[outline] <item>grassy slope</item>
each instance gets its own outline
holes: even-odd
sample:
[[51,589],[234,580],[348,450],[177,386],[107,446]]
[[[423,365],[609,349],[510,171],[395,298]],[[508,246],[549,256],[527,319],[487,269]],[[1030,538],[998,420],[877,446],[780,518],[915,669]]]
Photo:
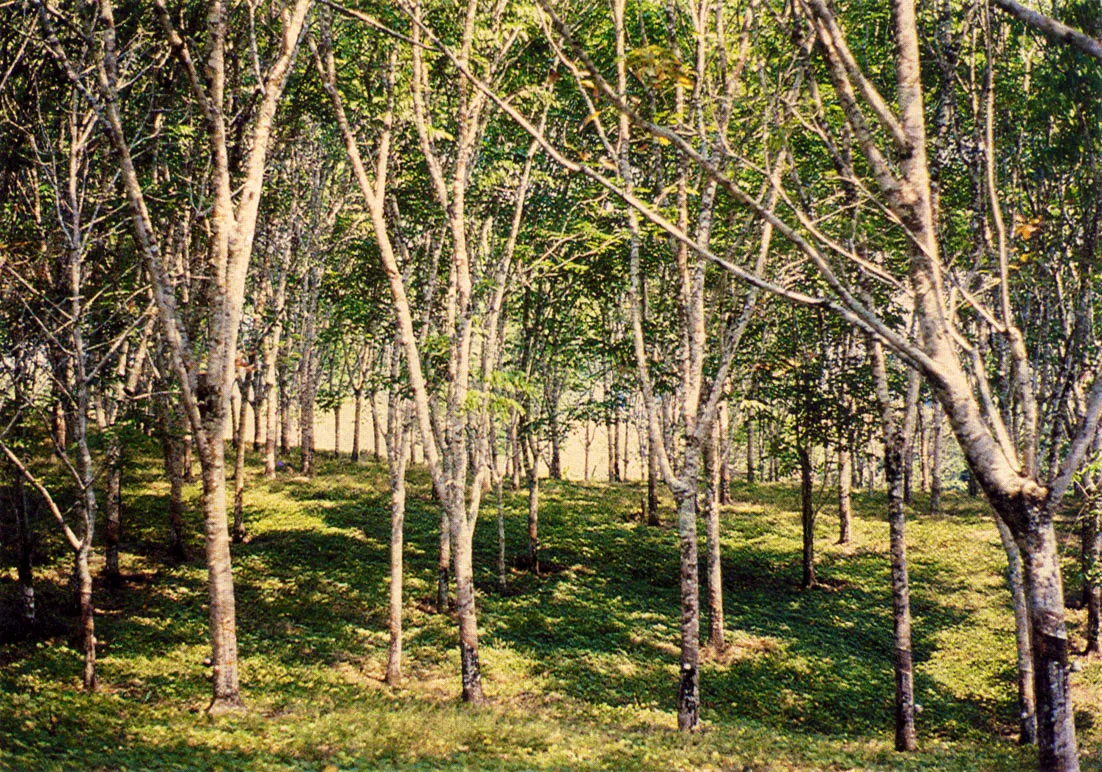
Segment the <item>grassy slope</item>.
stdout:
[[[427,612],[435,570],[435,515],[423,476],[415,471],[407,533],[407,685],[398,691],[383,687],[388,519],[384,474],[376,467],[327,464],[316,480],[255,481],[247,500],[251,542],[235,549],[239,634],[248,716],[213,720],[201,713],[206,702],[204,576],[201,560],[167,567],[162,550],[165,487],[152,461],[129,481],[123,569],[138,578],[121,590],[99,589],[100,693],[89,697],[77,691],[80,658],[63,637],[0,648],[0,768],[24,770],[113,769],[618,769],[947,769],[1012,770],[1030,767],[1032,754],[1013,745],[1015,702],[1012,616],[1000,572],[1005,563],[995,529],[976,503],[950,498],[951,517],[913,519],[909,523],[921,753],[904,758],[891,751],[892,642],[883,497],[859,497],[854,546],[833,546],[836,527],[828,506],[820,517],[821,590],[798,592],[799,530],[795,492],[786,486],[739,487],[724,517],[724,572],[731,649],[720,659],[710,656],[702,674],[704,731],[690,738],[676,733],[677,568],[675,532],[626,522],[640,500],[637,487],[557,483],[543,487],[544,557],[561,570],[540,580],[514,570],[508,597],[493,591],[494,503],[490,497],[476,536],[484,676],[494,706],[478,712],[456,703],[458,660],[451,621]],[[1090,665],[1075,676],[1085,768],[1102,770],[1102,666]],[[523,550],[524,500],[511,494],[506,497],[510,555]],[[60,570],[39,587],[42,608],[60,604]],[[0,581],[0,611],[12,608],[14,571]]]

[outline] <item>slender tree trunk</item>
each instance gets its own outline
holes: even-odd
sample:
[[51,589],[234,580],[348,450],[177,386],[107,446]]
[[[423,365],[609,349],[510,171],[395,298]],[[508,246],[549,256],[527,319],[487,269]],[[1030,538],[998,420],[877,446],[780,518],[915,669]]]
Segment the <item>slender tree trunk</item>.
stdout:
[[86,539],[75,555],[75,570],[78,580],[79,604],[84,655],[82,684],[85,691],[94,692],[96,688],[96,654],[95,650],[96,642],[94,624],[94,609],[92,599],[93,584],[89,565],[90,539]]
[[611,413],[607,412],[605,416],[605,424],[607,440],[607,479],[610,483],[615,481],[618,473],[618,466],[614,458],[617,443],[616,436],[613,432],[613,425]]
[[941,514],[942,479],[941,472],[942,438],[943,410],[940,403],[934,402],[930,443],[930,491],[929,510],[931,514]]
[[851,543],[852,520],[853,456],[848,446],[843,445],[839,449],[838,453],[839,471],[838,475],[839,487],[839,544],[847,544]]
[[657,452],[653,440],[648,433],[648,460],[647,483],[647,525],[653,527],[660,527],[661,523],[658,510],[658,492],[657,487],[659,474]]
[[528,493],[528,516],[527,523],[529,562],[531,571],[538,576],[540,572],[539,561],[539,478],[538,470],[539,458],[536,440],[530,433],[531,429],[524,429],[523,434],[528,450],[524,457],[527,477]]
[[499,592],[505,593],[507,588],[505,530],[505,516],[503,498],[503,475],[495,472],[495,488],[497,508],[498,565],[498,576]]
[[379,422],[378,411],[376,404],[376,395],[374,392],[369,394],[369,400],[370,412],[372,420],[373,442],[373,456],[376,461],[379,461],[381,457],[381,447],[383,443],[381,427]]
[[291,395],[287,383],[281,383],[280,388],[280,402],[279,406],[280,426],[280,453],[286,455],[290,452],[291,442]]
[[1023,745],[1035,744],[1037,740],[1037,722],[1035,692],[1035,681],[1030,618],[1024,583],[1023,566],[1020,551],[1008,527],[1001,517],[995,516],[1002,543],[1008,559],[1007,582],[1012,598],[1015,620],[1018,683],[1019,721],[1019,743]]
[[[388,427],[387,438],[388,472],[391,492],[390,580],[389,589],[389,641],[386,683],[396,687],[401,681],[403,589],[403,543],[406,502],[406,474],[410,432],[406,426],[406,410],[403,399],[398,393],[392,393],[388,404]],[[401,353],[400,342],[396,342],[391,357],[391,376],[397,378]]]
[[699,591],[697,541],[697,478],[699,467],[699,448],[686,448],[684,473],[681,478],[682,486],[674,493],[677,501],[680,555],[681,627],[680,680],[678,695],[678,726],[681,731],[695,731],[699,723]]
[[14,485],[12,505],[15,509],[18,547],[17,581],[19,588],[21,620],[28,631],[32,629],[36,622],[36,612],[33,573],[33,549],[34,541],[30,515],[28,497],[22,479],[17,478]]
[[360,456],[360,445],[363,395],[361,390],[354,391],[354,410],[353,439],[351,455],[351,462],[358,463]]
[[[266,398],[261,398],[254,401],[250,402],[253,412],[253,453],[259,453],[264,446],[264,434],[266,411]],[[262,388],[258,386],[256,388]]]
[[718,418],[719,442],[718,446],[719,458],[719,502],[722,506],[730,502],[731,467],[730,414],[729,400],[726,396],[720,404]]
[[182,442],[171,434],[177,427],[167,427],[162,437],[162,445],[166,475],[170,485],[170,492],[168,513],[170,530],[169,553],[175,559],[182,562],[187,558],[183,532],[183,497]]
[[401,679],[402,637],[403,538],[405,508],[405,486],[404,475],[392,472],[390,560],[389,613],[389,631],[390,635],[386,676],[386,683],[392,686],[397,686]]
[[888,510],[890,531],[894,646],[895,694],[895,747],[897,751],[914,751],[917,745],[914,723],[914,692],[908,569],[906,553],[905,527],[903,451],[900,447],[902,441],[887,441],[885,452],[885,471],[888,488]]
[[746,481],[751,484],[755,483],[754,448],[754,423],[752,419],[747,416],[746,429],[747,438],[746,451]]
[[120,579],[119,558],[119,546],[121,522],[121,486],[122,454],[120,441],[116,431],[110,431],[108,438],[108,445],[104,460],[106,475],[106,486],[104,502],[105,520],[104,538],[105,542],[105,567],[104,574],[108,581],[116,582]]
[[309,369],[304,376],[303,391],[300,401],[300,449],[302,473],[307,476],[312,476],[314,472],[315,444],[315,430],[314,421],[315,401],[314,378]]
[[709,617],[709,644],[715,651],[722,651],[725,647],[725,628],[722,577],[720,532],[720,504],[718,487],[720,483],[720,464],[716,451],[716,439],[713,435],[713,439],[705,444],[704,449],[705,485],[702,497],[706,527],[707,555],[706,559]]
[[340,458],[341,450],[341,417],[342,405],[338,402],[333,410],[334,418],[334,447],[333,452],[334,458]]
[[1102,504],[1095,500],[1085,514],[1083,530],[1084,564],[1085,579],[1084,584],[1084,601],[1087,611],[1085,654],[1090,655],[1102,654],[1102,592],[1102,521]]
[[797,449],[801,479],[801,517],[803,541],[802,566],[802,576],[801,585],[805,590],[816,585],[815,566],[814,532],[815,516],[813,498],[813,471],[811,457],[811,447],[801,444]]
[[[235,434],[239,439],[235,447],[234,484],[234,516],[232,534],[233,543],[240,543],[244,541],[246,533],[244,524],[243,503],[245,483],[245,410],[242,408]],[[243,406],[246,401],[242,400]]]
[[437,576],[437,611],[441,614],[447,613],[449,606],[449,586],[451,555],[451,532],[450,520],[446,510],[441,512]]

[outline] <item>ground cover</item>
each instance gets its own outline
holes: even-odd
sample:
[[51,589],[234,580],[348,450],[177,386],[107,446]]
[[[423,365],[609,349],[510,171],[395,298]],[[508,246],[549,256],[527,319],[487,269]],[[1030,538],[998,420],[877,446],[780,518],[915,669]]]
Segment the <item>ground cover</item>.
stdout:
[[[208,700],[204,569],[195,540],[192,561],[172,566],[164,550],[166,486],[153,459],[134,465],[127,482],[122,587],[97,586],[100,693],[79,693],[80,655],[64,629],[65,564],[56,563],[40,573],[39,594],[49,636],[5,643],[0,650],[0,768],[16,770],[331,770],[374,769],[626,770],[1023,769],[1034,764],[1032,751],[1014,745],[1016,700],[1012,619],[997,534],[980,501],[950,495],[944,516],[915,515],[909,520],[920,753],[904,756],[892,752],[891,618],[884,496],[859,494],[852,546],[833,545],[836,527],[828,504],[819,517],[820,589],[798,590],[800,533],[796,491],[791,485],[739,485],[723,516],[724,570],[730,646],[725,653],[708,652],[702,676],[704,730],[688,738],[675,731],[678,604],[676,532],[634,522],[641,491],[633,484],[549,482],[543,486],[541,525],[547,573],[539,578],[513,567],[506,595],[496,592],[492,496],[475,537],[484,674],[492,706],[477,711],[458,703],[458,658],[451,619],[432,613],[437,517],[423,473],[414,469],[407,521],[407,655],[402,689],[382,685],[386,653],[387,496],[381,467],[328,461],[312,481],[289,474],[269,483],[250,464],[249,543],[235,547],[239,636],[248,715],[213,719],[201,712]],[[1084,768],[1102,770],[1102,664],[1086,663],[1073,675]],[[506,492],[509,555],[523,553],[525,500]],[[12,608],[15,575],[8,569],[0,583],[0,611]],[[42,552],[61,557],[49,532]],[[1080,620],[1072,611],[1073,646]]]

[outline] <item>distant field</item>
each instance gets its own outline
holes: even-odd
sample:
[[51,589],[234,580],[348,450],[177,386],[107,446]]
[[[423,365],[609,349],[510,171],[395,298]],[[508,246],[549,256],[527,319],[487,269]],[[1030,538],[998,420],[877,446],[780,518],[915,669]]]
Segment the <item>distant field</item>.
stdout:
[[[640,497],[638,486],[547,482],[543,489],[542,536],[551,573],[540,579],[514,568],[504,597],[494,589],[495,530],[493,509],[485,508],[475,537],[484,676],[492,704],[481,711],[459,704],[458,656],[452,620],[428,612],[434,577],[436,519],[422,470],[414,469],[407,537],[407,653],[404,688],[392,690],[381,684],[386,654],[387,499],[381,467],[324,460],[318,478],[260,479],[250,458],[249,543],[234,548],[246,716],[211,719],[202,712],[208,699],[204,568],[196,535],[188,564],[169,566],[163,549],[166,489],[154,460],[136,465],[126,487],[123,570],[133,579],[121,589],[97,588],[100,694],[79,693],[80,655],[62,631],[73,620],[54,617],[58,633],[45,640],[4,644],[0,650],[0,769],[11,770],[835,770],[1020,770],[1034,764],[1032,751],[1016,747],[1013,629],[997,532],[978,503],[950,496],[945,517],[914,517],[910,522],[920,752],[906,757],[892,752],[892,642],[884,497],[859,495],[854,546],[834,546],[835,521],[827,509],[819,515],[821,589],[798,591],[800,534],[795,491],[788,485],[736,487],[736,501],[723,512],[725,590],[731,647],[720,657],[708,652],[702,674],[704,730],[691,737],[676,732],[678,595],[676,532],[628,521]],[[1094,662],[1073,675],[1084,769],[1102,770],[1102,666]],[[40,608],[49,618],[63,603],[66,565],[57,562],[40,578]],[[519,493],[506,495],[509,555],[523,552],[525,500]],[[0,587],[0,611],[14,603],[14,573],[6,568]],[[46,554],[60,555],[53,530],[47,530]],[[1080,645],[1078,612],[1072,612],[1073,645]]]

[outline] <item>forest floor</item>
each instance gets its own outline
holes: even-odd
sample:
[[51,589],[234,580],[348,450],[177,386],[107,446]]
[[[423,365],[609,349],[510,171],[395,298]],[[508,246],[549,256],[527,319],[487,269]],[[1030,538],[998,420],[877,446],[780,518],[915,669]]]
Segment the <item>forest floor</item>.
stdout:
[[[459,702],[458,656],[452,619],[430,613],[435,578],[437,517],[422,470],[413,470],[407,529],[406,679],[399,690],[384,686],[389,518],[384,470],[376,465],[326,461],[315,479],[262,480],[251,458],[247,513],[250,541],[234,548],[239,642],[246,715],[212,719],[202,711],[208,701],[205,574],[191,485],[191,560],[173,566],[164,551],[167,486],[152,458],[132,471],[124,494],[123,587],[97,587],[100,692],[89,696],[78,691],[81,657],[68,636],[74,620],[57,614],[65,601],[66,563],[40,568],[38,591],[45,636],[0,645],[0,769],[19,770],[597,770],[1016,770],[1034,767],[1033,752],[1014,743],[1016,701],[1013,623],[997,532],[980,501],[949,496],[944,516],[914,515],[909,524],[920,752],[903,756],[892,751],[892,640],[884,496],[859,494],[852,546],[834,545],[837,523],[829,503],[819,516],[819,589],[798,590],[800,537],[797,494],[793,485],[735,485],[735,500],[723,513],[724,571],[729,647],[721,656],[708,651],[702,671],[702,731],[688,737],[676,731],[678,572],[676,531],[637,524],[640,486],[549,482],[541,487],[541,532],[548,571],[540,578],[514,566],[506,595],[496,592],[494,498],[487,498],[476,536],[482,664],[490,706],[476,710]],[[1102,770],[1102,663],[1085,663],[1073,678],[1084,769]],[[524,552],[526,499],[522,493],[506,492],[508,555]],[[0,576],[0,617],[14,609],[14,571]],[[44,554],[61,558],[51,523],[42,519]],[[1077,542],[1066,541],[1069,593],[1078,586],[1072,564]],[[1073,648],[1081,648],[1081,612],[1071,612]]]

